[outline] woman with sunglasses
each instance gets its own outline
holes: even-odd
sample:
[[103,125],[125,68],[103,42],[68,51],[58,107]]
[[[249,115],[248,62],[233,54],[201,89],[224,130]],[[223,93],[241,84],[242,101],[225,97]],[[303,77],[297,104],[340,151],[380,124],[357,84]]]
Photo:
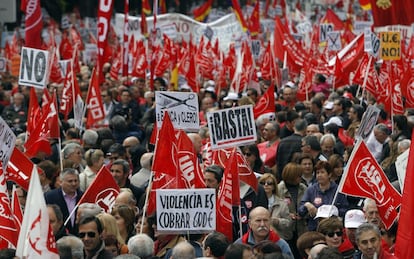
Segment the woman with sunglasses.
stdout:
[[289,209],[286,203],[277,195],[278,191],[277,188],[276,179],[273,175],[269,173],[265,173],[264,175],[259,178],[259,182],[264,188],[268,201],[269,206],[268,207],[271,214],[271,222],[273,226],[277,231],[280,237],[286,240],[292,239],[291,223],[292,224],[291,217],[290,219]]
[[355,251],[355,248],[349,240],[344,234],[343,229],[344,229],[342,221],[339,217],[333,216],[332,217],[323,219],[318,223],[317,231],[321,233],[325,236],[325,240],[328,247],[336,248],[341,253],[344,258],[352,258]]

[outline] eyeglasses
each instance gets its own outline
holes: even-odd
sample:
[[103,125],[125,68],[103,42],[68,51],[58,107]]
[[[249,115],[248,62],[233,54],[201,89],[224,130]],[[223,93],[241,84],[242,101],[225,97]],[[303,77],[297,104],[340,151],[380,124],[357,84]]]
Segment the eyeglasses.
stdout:
[[270,181],[265,181],[267,182],[260,182],[261,185],[274,185],[274,182]]
[[251,153],[244,153],[244,156],[248,156],[248,157],[252,155]]
[[81,232],[78,234],[80,238],[84,238],[86,235],[91,238],[93,238],[97,235],[96,234],[95,232]]
[[338,231],[334,232],[330,232],[326,233],[327,236],[332,238],[333,237],[335,236],[333,235],[337,235],[337,237],[341,237],[343,234],[343,232],[341,231]]

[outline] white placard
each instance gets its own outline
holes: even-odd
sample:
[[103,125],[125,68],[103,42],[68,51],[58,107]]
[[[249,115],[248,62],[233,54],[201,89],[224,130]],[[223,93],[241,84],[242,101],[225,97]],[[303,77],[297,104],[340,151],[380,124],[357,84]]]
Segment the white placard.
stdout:
[[171,121],[175,129],[194,130],[198,131],[200,127],[199,124],[199,109],[198,94],[191,92],[179,92],[159,91],[155,91],[156,113],[156,119],[157,125],[160,129],[164,118],[164,111],[168,111]]
[[97,60],[98,49],[96,44],[91,44],[87,43],[86,45],[85,43],[85,49],[83,52],[83,57],[84,63],[88,64],[95,63]]
[[48,63],[49,53],[48,51],[31,48],[23,47],[21,54],[20,70],[19,79],[19,84],[22,85],[30,86],[38,88],[45,88],[46,86],[49,73],[48,72]]
[[7,68],[7,60],[4,58],[0,58],[0,72],[6,72]]
[[257,138],[256,129],[253,113],[253,105],[245,105],[241,106],[207,113],[207,119],[212,149],[218,149],[250,144],[255,142]]
[[331,31],[327,33],[327,35],[328,49],[332,51],[338,51],[342,49],[341,38],[340,32],[338,31]]
[[0,119],[0,160],[2,161],[3,165],[3,170],[6,170],[9,160],[13,151],[15,145],[16,137],[12,130],[4,120],[1,116]]
[[401,193],[403,193],[405,179],[406,173],[407,163],[408,165],[409,153],[410,149],[408,149],[398,156],[395,162],[395,165],[398,179],[400,187]]
[[205,189],[160,189],[156,190],[157,223],[157,231],[172,233],[200,233],[212,231],[216,229],[216,190],[212,188],[207,188]]

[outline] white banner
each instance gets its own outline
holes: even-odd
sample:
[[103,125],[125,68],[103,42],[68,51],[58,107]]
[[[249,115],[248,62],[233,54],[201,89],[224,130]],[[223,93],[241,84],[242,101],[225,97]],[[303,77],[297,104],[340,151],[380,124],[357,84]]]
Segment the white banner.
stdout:
[[194,131],[198,131],[200,127],[199,124],[199,109],[198,94],[191,92],[181,92],[159,91],[155,91],[156,113],[156,120],[158,128],[162,128],[161,127],[164,117],[164,111],[168,111],[172,123],[176,129],[180,129]]
[[[212,38],[212,42],[219,38],[220,47],[223,51],[227,51],[230,43],[240,41],[245,34],[242,29],[238,21],[233,13],[224,16],[216,21],[209,23],[201,23],[183,14],[172,13],[168,14],[157,15],[157,28],[161,33],[157,36],[161,36],[165,33],[171,39],[180,41],[182,39],[189,41],[191,35],[194,41],[198,42],[209,26],[213,32]],[[136,16],[128,16],[128,22],[129,20],[128,28],[130,35],[134,35],[135,39],[141,39],[145,37],[141,34],[140,24],[141,18]],[[124,18],[124,14],[117,13],[115,17],[115,29],[118,37],[122,37],[123,33]],[[148,28],[153,28],[153,17],[147,17],[147,22]]]
[[7,68],[7,60],[4,58],[0,58],[0,72],[6,72]]
[[13,151],[15,145],[16,137],[12,130],[4,120],[1,116],[0,119],[0,160],[2,161],[3,165],[3,170],[6,170],[9,160]]
[[361,138],[365,140],[367,138],[368,138],[376,124],[378,118],[380,113],[380,109],[375,106],[371,105],[369,105],[364,114],[362,118],[360,126],[356,134],[357,138]]
[[213,231],[216,227],[216,193],[215,189],[209,188],[204,189],[160,189],[156,190],[157,218],[157,231],[172,233],[200,233]]
[[256,129],[253,113],[253,105],[246,105],[232,108],[219,110],[214,112],[207,112],[207,119],[212,149],[218,149],[250,144],[255,142],[257,138]]
[[48,62],[49,52],[44,50],[35,49],[31,48],[23,47],[21,54],[20,70],[19,77],[19,84],[22,85],[30,86],[38,88],[45,88],[47,83],[49,73],[48,72]]

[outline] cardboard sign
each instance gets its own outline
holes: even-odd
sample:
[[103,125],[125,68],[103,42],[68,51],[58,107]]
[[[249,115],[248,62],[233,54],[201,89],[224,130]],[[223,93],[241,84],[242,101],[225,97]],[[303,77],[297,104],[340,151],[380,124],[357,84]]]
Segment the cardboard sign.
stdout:
[[408,149],[398,156],[395,162],[395,164],[398,180],[400,186],[401,192],[402,194],[403,192],[405,179],[406,173],[407,163],[408,165],[409,153],[410,149]]
[[7,60],[4,58],[0,58],[0,72],[6,72],[7,68]]
[[380,46],[380,40],[376,35],[376,34],[372,32],[370,28],[366,28],[364,32],[364,51],[370,54],[375,57],[378,57]]
[[341,31],[331,31],[327,33],[327,35],[328,49],[332,51],[338,51],[342,49],[341,39],[340,32]]
[[381,32],[380,35],[381,44],[380,47],[381,48],[380,53],[380,57],[384,60],[400,60],[401,58],[401,36],[400,32]]
[[363,116],[359,127],[357,132],[356,133],[356,137],[364,139],[368,138],[376,124],[378,118],[380,113],[380,109],[375,106],[371,105],[369,105]]
[[3,170],[6,170],[9,160],[14,149],[16,138],[15,134],[13,132],[6,122],[4,121],[2,117],[0,117],[0,160],[2,161],[3,165]]
[[49,52],[47,51],[36,49],[24,47],[22,48],[21,57],[20,67],[19,84],[21,85],[32,86],[38,88],[42,88],[46,87],[48,76],[48,64]]
[[250,144],[255,142],[257,138],[252,105],[241,106],[232,108],[219,110],[214,112],[207,112],[207,119],[210,135],[212,149],[218,149]]
[[209,188],[204,189],[158,189],[156,192],[157,216],[157,231],[172,233],[200,233],[213,231],[216,227],[216,196],[215,189]]

